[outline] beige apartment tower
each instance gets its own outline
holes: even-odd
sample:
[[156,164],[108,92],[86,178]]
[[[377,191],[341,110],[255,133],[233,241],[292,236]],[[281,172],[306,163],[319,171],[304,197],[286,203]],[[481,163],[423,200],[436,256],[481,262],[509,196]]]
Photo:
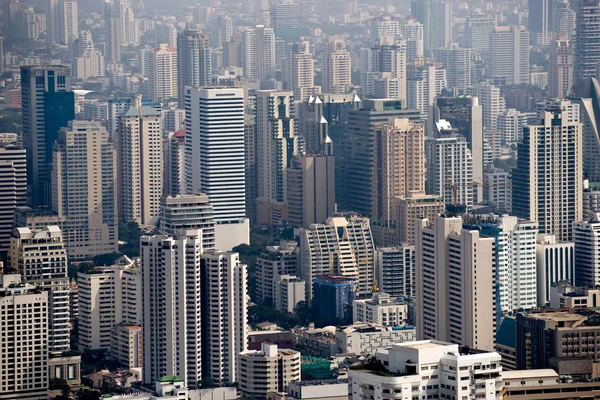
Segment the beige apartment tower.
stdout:
[[350,54],[346,49],[344,40],[337,38],[333,38],[328,40],[326,52],[323,55],[322,69],[323,81],[323,89],[324,93],[347,93],[351,84],[351,61]]

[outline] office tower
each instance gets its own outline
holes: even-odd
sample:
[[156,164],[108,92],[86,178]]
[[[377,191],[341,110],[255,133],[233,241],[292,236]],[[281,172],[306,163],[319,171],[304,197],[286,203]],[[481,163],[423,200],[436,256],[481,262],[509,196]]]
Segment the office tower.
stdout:
[[407,108],[412,109],[418,109],[421,113],[421,120],[425,121],[429,113],[430,106],[432,106],[435,98],[441,93],[442,89],[447,87],[447,79],[446,70],[442,68],[442,64],[431,61],[430,59],[421,58],[414,60],[407,65]]
[[483,199],[492,205],[502,213],[512,211],[512,194],[510,174],[502,169],[490,166],[484,170],[483,191]]
[[[216,385],[221,386],[228,382],[239,382],[239,367],[237,358],[238,354],[247,350],[248,336],[248,296],[247,269],[246,265],[240,263],[238,253],[218,252],[203,254],[200,260],[201,281],[202,349],[202,382],[211,382]],[[196,303],[198,298],[193,299]]]
[[75,104],[74,95],[71,91],[71,79],[69,67],[58,65],[54,66],[29,66],[21,67],[23,141],[23,145],[27,152],[27,172],[28,192],[31,196],[32,206],[49,206],[51,201],[51,175],[52,145],[58,137],[60,128],[67,126],[68,121],[75,119]]
[[230,42],[232,38],[233,34],[233,23],[231,17],[226,15],[219,16],[217,20],[217,47],[224,47],[225,43]]
[[311,97],[303,100],[298,107],[300,133],[304,139],[305,152],[310,155],[315,154],[332,155],[333,151],[333,143],[329,135],[329,123],[325,117],[325,106],[320,97]]
[[573,240],[575,247],[575,277],[574,284],[581,286],[595,287],[600,284],[600,251],[600,223],[599,214],[595,213],[583,221],[577,221],[573,222]]
[[270,24],[274,29],[275,34],[278,38],[282,38],[286,43],[293,43],[299,40],[300,34],[300,30],[302,26],[302,9],[301,4],[297,3],[293,0],[282,0],[277,2],[270,7]]
[[287,171],[291,164],[292,158],[300,150],[297,136],[293,94],[289,92],[257,91],[256,104],[257,176],[258,185],[257,210],[257,223],[263,225],[273,225],[288,220],[288,194]]
[[264,303],[269,303],[275,306],[275,288],[278,282],[279,277],[285,275],[297,275],[298,265],[297,243],[294,241],[281,241],[279,246],[267,246],[265,251],[256,259],[256,281],[257,285],[256,290],[257,301]]
[[48,6],[46,16],[47,36],[46,40],[48,44],[54,43],[61,44],[68,44],[77,39],[79,34],[78,19],[78,0],[48,0]]
[[240,353],[238,357],[238,363],[240,370],[240,376],[244,377],[240,383],[239,388],[244,398],[253,399],[266,398],[268,393],[272,392],[276,392],[280,393],[286,391],[289,383],[296,381],[300,381],[301,377],[300,371],[301,359],[301,354],[297,351],[285,349],[279,350],[277,344],[266,343],[262,343],[261,350],[250,350]]
[[[387,352],[388,356],[381,352],[377,352],[374,365],[381,363],[385,366],[377,371],[369,365],[349,371],[349,400],[358,400],[373,393],[374,398],[385,397],[389,392],[401,398],[430,396],[434,397],[448,396],[456,398],[469,397],[469,394],[483,387],[489,388],[484,396],[490,399],[501,399],[502,375],[501,356],[495,352],[468,351],[459,344],[452,344],[433,340],[394,343]],[[487,374],[479,374],[482,369]],[[401,379],[397,379],[396,375],[402,375]]]
[[531,34],[532,43],[542,46],[546,46],[550,44],[553,29],[552,25],[553,21],[554,0],[529,0],[528,5],[528,29]]
[[450,2],[446,0],[413,0],[411,3],[411,13],[417,20],[423,24],[424,32],[424,51],[426,57],[431,57],[434,49],[443,48],[447,47],[452,40],[452,6]]
[[283,76],[283,89],[293,91],[295,100],[302,101],[310,96],[315,96],[321,93],[321,87],[314,84],[314,65],[315,61],[310,53],[310,42],[307,40],[302,40],[298,43],[288,47],[287,55],[284,61]]
[[186,190],[185,173],[185,130],[181,130],[176,133],[172,131],[168,131],[168,136],[164,142],[164,153],[163,158],[164,162],[163,191],[164,195],[173,195],[184,194]]
[[2,35],[5,40],[9,43],[15,41],[17,38],[18,25],[17,22],[17,14],[20,10],[20,0],[8,0],[3,3],[3,18]]
[[[3,340],[0,345],[0,351],[3,356],[0,362],[0,392],[3,398],[10,399],[23,399],[40,400],[48,398],[49,373],[48,362],[48,314],[51,307],[48,301],[48,292],[42,290],[34,285],[22,283],[17,279],[12,285],[5,284],[0,290],[0,318],[3,322]],[[5,280],[15,275],[4,275]]]
[[445,203],[442,197],[434,195],[427,195],[423,193],[416,193],[406,197],[395,198],[396,216],[396,221],[395,221],[397,237],[396,244],[400,243],[415,244],[415,218],[426,218],[431,219],[445,212]]
[[179,104],[180,108],[184,108],[185,102],[185,87],[188,86],[192,87],[207,86],[211,84],[211,51],[208,36],[196,30],[185,29],[177,35],[177,67]]
[[386,293],[391,297],[415,297],[415,246],[405,244],[397,247],[380,248],[375,250],[375,266],[378,288],[381,292]]
[[83,352],[87,350],[110,349],[114,327],[119,324],[127,326],[139,326],[142,322],[142,273],[138,264],[124,255],[109,267],[99,267],[89,273],[78,272],[78,283],[80,311],[78,319],[78,342],[79,350]]
[[288,189],[288,223],[293,226],[304,227],[314,223],[324,223],[331,214],[336,211],[335,204],[335,159],[333,155],[296,155],[292,160],[286,176]]
[[548,68],[548,96],[555,98],[566,98],[573,84],[573,49],[571,45],[571,41],[567,39],[553,39],[551,43],[550,58]]
[[506,111],[506,106],[504,98],[501,96],[499,88],[489,83],[480,82],[467,89],[465,94],[478,98],[480,104],[482,109],[483,125],[484,129],[490,130],[494,130],[498,128],[497,121],[499,116]]
[[325,274],[321,275],[317,275],[313,278],[312,289],[314,298],[312,304],[314,312],[326,321],[336,321],[340,324],[351,320],[351,316],[346,311],[347,306],[352,304],[352,303],[359,293],[356,280],[352,278],[336,275]]
[[466,19],[463,36],[463,40],[461,43],[462,47],[466,48],[470,48],[479,53],[487,54],[490,50],[490,35],[495,25],[494,19],[489,15],[474,12],[469,16]]
[[200,193],[195,194],[187,194],[172,196],[165,196],[161,197],[160,229],[168,235],[175,236],[179,230],[188,230],[197,229],[201,230],[202,242],[202,248],[206,250],[215,248],[215,223],[213,217],[213,208],[207,195]]
[[551,286],[561,281],[568,281],[573,285],[575,282],[575,264],[574,243],[557,241],[555,235],[540,235],[537,238],[536,245],[537,287],[538,306],[543,306],[550,303]]
[[20,274],[25,282],[33,284],[49,290],[48,295],[48,331],[47,340],[49,353],[56,356],[70,349],[70,340],[69,281],[67,273],[67,255],[60,228],[56,226],[48,226],[38,229],[31,229],[24,227],[15,228],[10,241],[9,259],[11,268]]
[[261,86],[266,88],[271,79],[275,79],[275,66],[276,62],[275,49],[275,34],[273,28],[266,27],[262,25],[258,25],[254,28],[249,28],[242,33],[243,37],[242,42],[243,47],[242,52],[242,64],[244,75],[248,80],[260,82]]
[[552,26],[554,34],[565,35],[566,39],[570,39],[575,35],[576,21],[576,13],[570,5],[568,0],[554,0],[553,19]]
[[490,36],[490,61],[488,75],[495,86],[499,86],[525,84],[529,84],[529,70],[530,66],[529,57],[529,33],[523,26],[496,26]]
[[201,275],[202,236],[199,230],[179,231],[175,237],[164,235],[142,236],[141,241],[142,293],[141,297],[143,314],[143,383],[150,384],[164,376],[173,375],[182,378],[186,387],[195,387],[202,378],[202,355],[201,310],[200,302],[203,282]]
[[[434,102],[432,117],[429,129],[440,130],[433,125],[441,120],[449,122],[452,128],[456,129],[458,133],[466,138],[468,147],[472,155],[472,178],[474,182],[483,183],[483,110],[478,98],[474,97],[438,97]],[[481,186],[474,189],[475,201],[480,202],[483,197],[483,192]]]
[[407,63],[411,63],[414,59],[424,57],[424,40],[423,25],[416,19],[412,16],[409,15],[400,22],[400,28],[402,37],[406,45],[406,57]]
[[472,217],[466,219],[462,229],[479,230],[481,235],[494,238],[496,251],[495,256],[495,274],[498,320],[504,315],[515,313],[520,309],[536,308],[537,304],[536,254],[537,223],[523,220],[511,216],[505,215],[491,219]]
[[105,25],[105,33],[106,37],[105,42],[105,54],[107,62],[110,63],[114,62],[119,63],[121,62],[121,14],[119,9],[113,6],[112,0],[105,0],[105,9],[104,13]]
[[[598,124],[600,123],[600,85],[596,78],[589,78],[575,84],[572,88],[572,95],[571,102],[579,105],[580,117],[580,121],[583,125],[583,168],[585,177],[592,183],[600,182],[600,161],[597,156],[600,149],[600,128]],[[584,215],[585,219],[590,216]]]
[[434,57],[436,61],[442,63],[442,66],[446,69],[447,81],[447,86],[450,88],[454,88],[460,91],[464,91],[471,86],[472,72],[473,66],[472,62],[473,54],[473,49],[460,47],[455,43],[451,43],[447,48],[438,48],[433,51]]
[[160,44],[160,47],[147,51],[148,61],[148,84],[149,88],[148,93],[149,97],[154,101],[166,101],[178,97],[178,70],[177,49],[174,47],[170,47],[166,44]]
[[348,92],[351,82],[351,60],[349,52],[346,50],[345,41],[341,38],[327,38],[326,50],[323,55],[322,66],[322,71],[323,93],[344,93]]
[[300,231],[300,277],[305,280],[306,284],[308,303],[313,300],[313,280],[315,276],[325,274],[333,274],[349,278],[357,283],[357,290],[359,295],[365,295],[371,292],[375,279],[374,272],[374,254],[375,248],[372,237],[369,219],[350,214],[346,216],[335,215],[329,218],[325,224],[313,224]]
[[245,169],[245,190],[246,214],[252,223],[256,223],[256,210],[257,188],[258,184],[257,179],[256,139],[255,118],[255,111],[252,109],[252,114],[244,114],[244,147]]
[[10,237],[12,232],[14,213],[16,208],[26,206],[27,202],[27,182],[26,159],[26,151],[12,144],[0,144],[0,181],[2,189],[0,192],[0,253],[6,253],[9,249]]
[[118,229],[117,162],[116,151],[107,131],[99,122],[77,121],[70,121],[68,127],[62,128],[54,145],[52,169],[52,209],[63,220],[62,228],[68,254],[71,259],[88,259],[96,255],[118,252]]
[[336,178],[336,183],[342,179],[346,190],[335,194],[338,202],[342,201],[341,209],[356,211],[366,216],[375,218],[374,209],[374,196],[371,191],[375,189],[377,176],[375,172],[377,167],[376,160],[376,138],[374,126],[380,124],[387,124],[391,118],[407,118],[412,122],[420,122],[420,113],[416,110],[408,110],[401,106],[401,101],[386,99],[370,99],[363,101],[361,109],[348,111],[348,127],[340,153],[342,157],[335,159],[341,170]]
[[177,48],[177,30],[173,24],[156,22],[154,29],[154,47],[159,49],[161,44],[166,44],[168,48]]
[[127,112],[119,118],[119,131],[117,137],[117,147],[119,163],[119,184],[120,196],[119,213],[122,221],[134,221],[143,226],[154,225],[158,220],[160,204],[160,198],[162,194],[162,169],[163,165],[162,152],[162,119],[160,113],[154,107],[142,105],[142,95],[137,95],[133,100]]
[[[363,97],[376,98],[396,98],[406,102],[406,49],[404,41],[398,41],[387,43],[384,39],[386,38],[381,38],[381,42],[377,42],[375,46],[367,49],[362,49],[361,84],[361,94]],[[386,85],[393,85],[393,90],[380,90],[381,81],[386,79],[390,82]]]
[[513,171],[513,213],[519,217],[538,222],[540,234],[555,234],[558,240],[567,241],[572,237],[571,224],[582,219],[583,162],[582,151],[582,123],[568,122],[568,111],[544,111],[538,124],[524,127],[523,141],[518,145],[518,159],[517,166]]
[[600,61],[600,51],[595,44],[597,37],[600,32],[600,1],[596,0],[580,0],[576,10],[576,36],[574,48],[574,82],[579,82],[587,78],[597,78],[597,66]]
[[474,206],[473,168],[474,161],[465,138],[454,131],[447,121],[441,120],[438,124],[443,124],[444,129],[434,138],[426,138],[425,143],[425,153],[427,177],[426,182],[426,190],[428,194],[442,197],[446,204],[465,206],[469,210]]
[[416,246],[416,267],[417,329],[420,339],[434,338],[461,344],[478,349],[494,349],[496,327],[496,287],[494,265],[494,238],[482,237],[479,231],[462,228],[463,219],[459,217],[438,216],[432,221],[423,218],[417,225]]
[[245,209],[244,100],[243,90],[235,88],[194,88],[186,87],[186,193],[202,192],[208,196],[214,210],[214,219],[216,223],[216,248],[228,250],[240,244],[249,242],[249,225]]

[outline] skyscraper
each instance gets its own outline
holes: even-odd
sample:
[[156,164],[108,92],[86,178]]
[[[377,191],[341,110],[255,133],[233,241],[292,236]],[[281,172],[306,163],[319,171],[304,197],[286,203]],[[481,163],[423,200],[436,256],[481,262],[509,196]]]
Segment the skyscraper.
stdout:
[[69,257],[73,259],[89,258],[97,255],[118,252],[117,160],[116,151],[107,131],[99,122],[71,121],[68,127],[62,128],[54,148],[52,169],[53,209],[64,222],[62,227]]
[[211,51],[208,36],[196,30],[185,29],[177,35],[177,65],[179,106],[183,109],[185,102],[185,87],[188,86],[192,87],[207,86],[211,84]]
[[600,215],[598,214],[593,214],[584,221],[573,221],[573,239],[575,251],[575,278],[573,284],[580,286],[594,287],[600,284]]
[[477,97],[482,110],[483,124],[483,128],[489,130],[493,130],[497,129],[497,122],[499,115],[505,112],[506,108],[505,101],[500,92],[499,88],[491,84],[483,82],[480,82],[467,89],[466,94],[475,97]]
[[119,184],[120,196],[119,213],[122,221],[134,221],[141,225],[154,225],[158,220],[160,208],[160,198],[162,194],[162,170],[163,164],[162,155],[162,120],[160,112],[149,106],[142,105],[142,96],[138,95],[134,98],[128,111],[120,117],[117,141],[117,147],[119,163]]
[[[382,42],[378,43],[373,47],[362,50],[361,87],[361,95],[370,98],[396,98],[406,102],[406,45],[402,40],[387,44],[382,37]],[[379,86],[382,84],[395,87],[393,89],[381,90]],[[381,81],[388,80],[387,84]]]
[[421,114],[421,118],[424,122],[428,117],[430,108],[433,104],[436,97],[441,93],[442,89],[447,87],[447,78],[446,69],[442,68],[441,63],[436,63],[424,58],[415,59],[407,65],[407,108],[420,110]]
[[143,322],[143,382],[149,384],[164,376],[173,375],[182,378],[186,387],[195,387],[202,378],[202,337],[201,308],[200,303],[203,281],[201,275],[202,236],[199,230],[185,230],[172,237],[167,235],[143,236],[141,240]]
[[78,2],[77,0],[48,0],[48,5],[46,17],[47,34],[46,43],[69,44],[73,41],[78,39],[79,34]]
[[529,70],[530,66],[529,57],[529,32],[522,26],[496,26],[490,36],[490,63],[488,76],[493,80],[493,84],[497,86],[525,84],[529,84]]
[[58,137],[60,128],[67,126],[68,122],[75,118],[75,104],[74,95],[71,91],[71,79],[69,66],[31,66],[21,67],[22,103],[23,145],[27,152],[28,193],[30,193],[32,204],[36,206],[50,205],[51,199],[51,174],[52,144]]
[[574,65],[573,58],[573,50],[571,41],[565,38],[553,39],[551,45],[550,56],[548,68],[548,95],[553,98],[566,98],[573,84]]
[[289,43],[294,43],[299,39],[301,26],[302,12],[301,5],[292,0],[281,0],[272,5],[270,9],[270,22],[274,29],[275,35]]
[[[597,156],[600,151],[600,84],[596,78],[587,78],[572,87],[573,97],[569,100],[579,105],[580,117],[580,121],[583,125],[582,145],[583,155],[583,166],[584,176],[594,183],[600,182],[600,161]],[[590,215],[583,215],[587,219]]]
[[178,70],[177,49],[161,43],[159,48],[152,49],[147,51],[148,60],[149,96],[153,101],[165,101],[178,97]]
[[472,63],[473,49],[460,47],[455,43],[451,43],[447,48],[438,48],[433,51],[436,61],[440,62],[446,70],[447,84],[449,88],[455,88],[460,91],[464,91],[471,86],[472,72]]
[[120,10],[113,6],[112,0],[105,0],[105,8],[104,12],[105,26],[105,54],[107,62],[114,62],[121,63],[121,15]]
[[402,37],[406,44],[406,58],[408,64],[417,58],[420,58],[424,56],[424,39],[423,24],[418,21],[417,19],[412,16],[408,16],[400,22],[400,29],[402,33]]
[[2,35],[8,43],[11,43],[17,39],[18,26],[17,21],[17,14],[20,10],[20,0],[8,0],[3,3],[3,20]]
[[36,285],[48,290],[48,325],[47,346],[49,354],[57,356],[70,349],[70,329],[69,324],[70,318],[69,295],[70,287],[67,272],[67,255],[62,236],[62,232],[58,226],[48,226],[38,229],[32,229],[25,227],[15,228],[11,237],[9,254],[10,266],[20,274],[25,282]]
[[471,48],[477,52],[482,53],[488,53],[490,49],[490,34],[495,24],[494,20],[491,15],[486,14],[476,13],[474,12],[466,19],[462,46],[466,48]]
[[494,348],[496,327],[495,275],[493,266],[494,260],[494,238],[483,237],[477,230],[462,229],[462,217],[437,216],[432,222],[424,218],[417,224],[416,247],[416,267],[417,331],[420,339],[434,339],[459,343],[478,349],[490,349]]
[[439,48],[445,48],[452,40],[452,7],[450,1],[444,0],[413,0],[411,3],[411,13],[417,20],[423,24],[424,34],[424,51],[426,57],[432,57],[433,50]]
[[523,139],[518,148],[518,165],[513,171],[513,213],[519,217],[538,222],[540,234],[555,234],[558,240],[567,241],[572,237],[571,224],[582,219],[583,162],[582,139],[582,124],[577,122],[568,122],[568,112],[559,110],[549,110],[542,113],[538,125],[525,126]]
[[262,25],[258,25],[254,28],[246,29],[243,33],[243,38],[242,43],[243,47],[242,54],[242,63],[244,75],[247,79],[260,82],[261,88],[269,89],[271,80],[275,78],[275,65],[276,61],[275,50],[275,34],[273,28],[266,27]]
[[160,226],[162,231],[171,236],[176,235],[178,231],[183,230],[200,229],[202,237],[202,248],[206,250],[215,248],[215,223],[213,217],[213,208],[209,201],[208,196],[201,193],[195,194],[171,196],[162,196],[161,202]]
[[351,84],[351,61],[349,52],[346,50],[344,41],[338,38],[328,38],[326,51],[323,55],[322,65],[323,87],[324,93],[347,93]]
[[301,101],[310,96],[315,96],[321,93],[321,87],[314,84],[314,65],[315,61],[310,53],[310,42],[307,40],[302,40],[298,43],[293,45],[289,45],[287,55],[284,63],[283,76],[283,89],[293,91],[295,100]]
[[533,43],[542,46],[548,45],[550,42],[553,29],[552,25],[553,21],[554,0],[528,0],[528,7],[529,14],[528,23],[528,29],[531,34],[531,39]]
[[258,91],[256,102],[257,173],[258,182],[257,219],[258,224],[276,224],[287,220],[287,170],[290,166],[293,156],[298,153],[299,147],[296,129],[294,100],[292,92]]
[[600,50],[596,45],[596,39],[600,33],[600,0],[582,0],[578,2],[579,7],[575,9],[576,13],[576,32],[574,58],[574,82],[577,83],[587,78],[597,78],[597,66],[600,62]]
[[15,208],[27,205],[27,183],[26,160],[26,151],[14,145],[9,144],[7,145],[0,144],[0,180],[2,188],[0,192],[0,253],[5,253],[9,250],[10,239],[13,223]]

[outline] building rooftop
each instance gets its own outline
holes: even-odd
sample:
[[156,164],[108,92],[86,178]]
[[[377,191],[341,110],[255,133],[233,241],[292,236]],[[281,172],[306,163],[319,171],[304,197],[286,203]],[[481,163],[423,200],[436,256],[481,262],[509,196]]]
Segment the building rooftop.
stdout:
[[161,378],[158,379],[158,382],[164,383],[175,382],[183,382],[183,379],[180,378],[176,376],[171,375],[169,376],[165,376]]
[[559,376],[557,372],[552,369],[535,369],[531,370],[524,370],[506,371],[502,371],[501,373],[503,380],[515,379],[518,380],[524,379],[553,377],[558,378]]

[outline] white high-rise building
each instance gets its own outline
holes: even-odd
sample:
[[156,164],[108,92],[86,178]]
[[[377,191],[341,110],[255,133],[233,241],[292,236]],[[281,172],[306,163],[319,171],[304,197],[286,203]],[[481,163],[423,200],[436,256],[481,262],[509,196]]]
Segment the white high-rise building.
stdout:
[[434,50],[434,56],[436,61],[442,63],[442,66],[446,69],[447,81],[448,87],[457,89],[460,91],[464,91],[471,86],[473,49],[460,47],[457,43],[451,43],[447,48],[439,48]]
[[41,287],[48,290],[48,324],[47,347],[50,354],[57,355],[70,350],[70,315],[69,296],[70,288],[67,270],[67,254],[60,228],[56,226],[48,226],[38,229],[32,229],[25,227],[19,227],[14,229],[11,239],[9,255],[10,266],[21,275],[24,281]]
[[15,208],[27,205],[27,194],[26,151],[16,146],[9,144],[0,144],[0,182],[2,182],[2,190],[0,193],[0,252],[7,252],[10,245],[10,238],[12,231]]
[[177,48],[177,30],[173,24],[167,23],[160,23],[156,22],[154,29],[154,47],[159,49],[162,44],[166,44],[168,48]]
[[483,128],[489,130],[496,130],[498,126],[498,117],[506,111],[506,106],[504,98],[500,95],[500,88],[488,83],[480,82],[471,87],[466,89],[466,94],[478,97],[479,103],[482,107],[483,121]]
[[133,100],[127,112],[120,116],[117,144],[119,163],[119,182],[120,196],[119,213],[123,221],[134,221],[143,226],[154,225],[158,220],[160,208],[160,198],[162,194],[163,165],[162,154],[162,118],[160,112],[154,108],[142,105],[142,98],[139,94]]
[[164,101],[173,99],[178,97],[178,78],[177,55],[177,49],[174,47],[170,47],[166,44],[160,44],[158,48],[153,49],[146,51],[146,56],[148,60],[148,83],[149,87],[148,94],[153,101]]
[[54,146],[52,170],[52,208],[59,218],[64,219],[62,227],[70,259],[88,259],[96,255],[118,252],[118,237],[117,156],[116,151],[107,131],[100,122],[70,121],[69,126],[61,129]]
[[450,1],[446,0],[411,0],[411,14],[424,25],[424,48],[426,57],[431,57],[432,53],[435,49],[447,47],[452,40],[452,30],[453,26],[452,11],[452,5]]
[[209,201],[208,196],[202,193],[195,194],[170,196],[163,196],[161,200],[160,229],[169,235],[174,236],[179,230],[201,229],[203,249],[206,250],[215,248],[215,223],[213,217],[213,208]]
[[550,303],[551,290],[551,286],[561,281],[568,281],[572,284],[575,284],[574,247],[574,242],[563,242],[557,241],[555,235],[543,235],[539,234],[537,239],[536,246],[537,280],[537,288],[538,306],[544,306]]
[[474,203],[473,170],[473,159],[472,154],[468,147],[466,139],[462,136],[452,132],[452,128],[446,120],[441,120],[436,124],[442,127],[439,137],[425,139],[425,153],[427,177],[426,182],[426,194],[440,196],[446,204],[463,205],[468,209],[472,208]]
[[[246,351],[248,344],[248,301],[247,266],[240,263],[239,253],[223,252],[218,251],[213,253],[208,253],[201,256],[201,268],[202,296],[201,300],[203,325],[202,330],[202,369],[203,381],[209,381],[217,385],[223,385],[228,382],[237,382],[241,379],[239,375],[238,354]],[[198,298],[194,298],[196,305]]]
[[583,169],[582,124],[578,122],[569,122],[569,111],[565,110],[543,111],[538,125],[531,125],[524,128],[523,140],[519,145],[517,166],[513,171],[512,188],[513,186],[512,209],[515,216],[538,222],[540,234],[555,234],[557,239],[564,241],[570,240],[572,233],[571,224],[583,219]]
[[245,210],[245,168],[244,145],[244,98],[243,89],[235,88],[196,88],[186,87],[185,101],[186,107],[186,181],[188,194],[200,192],[205,193],[213,207],[216,226],[216,249],[229,250],[239,244],[249,242],[249,225]]
[[135,19],[132,6],[131,0],[112,0],[113,4],[120,16],[120,32],[121,46],[128,47],[126,46],[132,45],[137,46],[140,42],[140,33],[138,21]]
[[257,286],[256,291],[257,300],[262,303],[267,302],[269,298],[275,306],[275,292],[279,276],[285,276],[296,275],[298,267],[297,242],[293,241],[281,241],[280,246],[267,246],[265,251],[257,258],[255,263],[256,269]]
[[122,256],[111,267],[101,267],[89,273],[78,272],[78,279],[79,308],[78,323],[78,345],[80,351],[103,349],[110,350],[112,333],[116,324],[140,326],[142,322],[142,279],[141,270],[137,264],[126,256]]
[[47,43],[68,44],[78,39],[79,33],[78,0],[48,0],[46,17],[47,35]]
[[352,302],[353,322],[355,324],[359,322],[370,323],[382,326],[388,327],[405,326],[408,321],[408,304],[403,301],[399,301],[395,298],[384,292],[377,292],[373,294],[371,299],[365,299],[355,300]]
[[406,44],[406,55],[407,63],[412,62],[415,58],[420,58],[424,56],[424,50],[423,25],[418,20],[411,16],[408,16],[400,22],[400,28],[402,37]]
[[417,225],[416,246],[416,287],[417,331],[420,338],[445,340],[479,349],[494,349],[496,324],[496,288],[494,264],[494,238],[481,236],[479,230],[467,230],[462,227],[463,220],[459,217],[438,216],[432,221],[423,218]]
[[375,268],[379,289],[393,297],[415,297],[415,246],[405,244],[397,247],[381,248],[375,249]]
[[594,213],[590,218],[584,221],[580,221],[573,222],[573,240],[575,247],[575,280],[574,284],[581,286],[595,287],[600,284],[600,214]]
[[314,84],[314,65],[315,61],[310,52],[310,41],[302,39],[299,43],[289,47],[286,58],[284,61],[283,76],[283,89],[293,91],[295,100],[302,101],[311,96],[315,96],[321,93],[321,87]]
[[202,253],[202,238],[200,230],[180,231],[174,238],[166,235],[145,236],[141,238],[142,286],[143,332],[143,383],[150,384],[163,376],[172,375],[182,378],[186,387],[196,387],[198,381],[202,380],[202,363],[205,358],[201,356],[202,346],[201,321],[201,298],[202,286],[200,257]]
[[19,275],[0,275],[0,318],[2,322],[2,340],[0,344],[0,390],[2,398],[15,399],[44,400],[48,398],[49,371],[48,362],[48,338],[49,314],[51,307],[48,301],[49,292],[41,290],[34,285],[20,283]]
[[328,38],[326,51],[323,55],[322,65],[323,89],[323,93],[345,93],[349,90],[351,83],[351,61],[350,54],[346,49],[344,40],[339,38]]
[[528,115],[513,108],[507,108],[505,112],[499,115],[497,121],[497,129],[503,133],[503,144],[520,142],[523,136],[523,129],[528,123]]
[[336,216],[329,218],[325,224],[313,224],[309,227],[300,231],[300,263],[299,267],[300,277],[306,281],[307,300],[312,302],[312,283],[315,276],[323,274],[332,274],[354,279],[358,284],[358,291],[360,295],[366,295],[370,293],[375,281],[374,255],[375,249],[369,219],[353,215],[346,216]]
[[207,86],[211,84],[212,64],[211,50],[208,36],[197,30],[186,29],[179,33],[177,37],[178,90],[179,102],[179,107],[183,109],[185,105],[185,87],[188,86],[192,87]]
[[[406,82],[407,78],[406,51],[406,44],[402,41],[386,42],[385,38],[382,38],[373,48],[362,49],[361,59],[362,63],[361,72],[361,93],[363,97],[370,98],[396,98],[406,102]],[[378,90],[378,81],[386,79],[393,81],[397,88],[394,96],[390,96],[389,90],[385,91]]]
[[244,75],[247,79],[260,82],[262,88],[269,89],[270,81],[275,78],[275,66],[276,62],[275,51],[275,34],[273,28],[258,25],[254,28],[249,28],[242,33],[243,37],[242,64]]
[[473,13],[468,17],[466,18],[463,39],[462,45],[466,48],[471,48],[477,52],[482,53],[489,53],[490,47],[490,34],[495,24],[494,18],[491,15],[478,13]]
[[412,61],[407,67],[407,100],[406,102],[407,108],[420,110],[422,122],[426,120],[429,114],[429,107],[433,105],[435,97],[441,93],[441,90],[447,87],[447,79],[446,70],[442,67],[441,63],[435,63],[428,59],[420,58]]
[[490,62],[488,75],[492,80],[494,85],[499,86],[525,84],[529,84],[529,72],[530,68],[529,55],[529,32],[522,26],[495,26],[490,36]]

